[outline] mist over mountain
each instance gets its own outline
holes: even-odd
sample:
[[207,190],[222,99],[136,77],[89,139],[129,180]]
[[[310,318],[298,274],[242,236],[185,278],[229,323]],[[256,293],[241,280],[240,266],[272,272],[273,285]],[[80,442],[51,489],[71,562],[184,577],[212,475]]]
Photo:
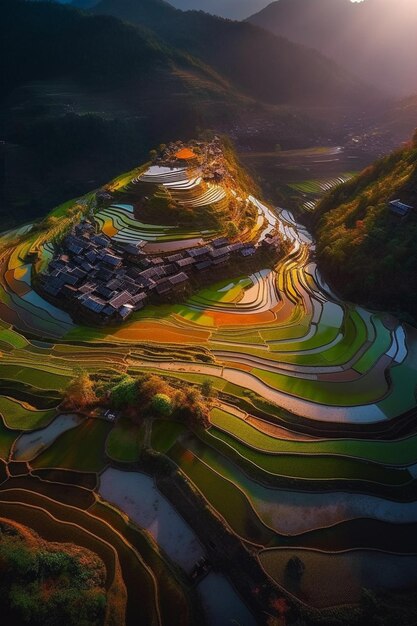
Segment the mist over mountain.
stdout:
[[96,14],[108,14],[150,29],[168,44],[199,59],[213,68],[248,96],[273,104],[298,104],[323,106],[331,101],[332,106],[360,105],[373,96],[372,90],[350,74],[320,54],[282,38],[268,34],[249,23],[234,22],[196,11],[182,12],[162,0],[143,0],[139,3],[135,0],[103,0],[91,10]]
[[256,14],[249,18],[250,22],[298,43],[308,46],[320,51],[345,67],[354,74],[394,95],[406,95],[414,92],[417,88],[416,62],[417,58],[417,3],[413,0],[366,0],[354,3],[349,0],[277,0]]

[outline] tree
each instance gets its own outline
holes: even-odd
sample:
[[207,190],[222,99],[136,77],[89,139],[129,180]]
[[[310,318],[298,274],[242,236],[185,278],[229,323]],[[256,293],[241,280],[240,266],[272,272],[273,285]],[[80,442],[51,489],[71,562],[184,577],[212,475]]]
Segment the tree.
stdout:
[[97,402],[97,398],[94,387],[94,383],[87,372],[80,368],[76,368],[74,377],[70,382],[64,393],[64,405],[71,409],[78,411],[84,410]]
[[298,583],[300,582],[305,570],[305,564],[299,557],[295,556],[288,560],[286,567],[286,573],[294,582]]
[[201,386],[201,394],[206,398],[212,398],[214,394],[214,387],[213,382],[209,379],[205,379],[207,380],[204,380]]
[[137,381],[133,378],[129,376],[124,376],[110,391],[110,401],[112,406],[116,409],[120,409],[125,407],[134,406],[137,404],[139,395]]
[[139,391],[142,405],[151,402],[154,396],[158,394],[162,394],[166,395],[170,398],[172,389],[168,383],[158,376],[154,375],[145,378],[141,381],[139,381]]
[[226,231],[227,237],[232,239],[233,238],[239,233],[238,228],[234,222],[230,222],[227,224]]
[[173,411],[173,403],[171,399],[168,395],[162,393],[158,393],[152,398],[151,405],[151,409],[158,415],[165,417],[167,417],[171,415]]

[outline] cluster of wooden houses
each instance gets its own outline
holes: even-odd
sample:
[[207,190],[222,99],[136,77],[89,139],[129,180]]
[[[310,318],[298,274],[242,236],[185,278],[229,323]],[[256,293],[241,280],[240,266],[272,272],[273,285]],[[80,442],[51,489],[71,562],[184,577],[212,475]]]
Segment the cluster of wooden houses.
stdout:
[[84,219],[63,240],[58,251],[45,272],[39,277],[38,288],[44,297],[53,303],[70,311],[74,319],[96,325],[115,324],[122,322],[144,307],[147,302],[169,301],[188,291],[193,283],[198,283],[198,276],[216,269],[229,262],[233,256],[252,257],[257,251],[253,245],[240,242],[232,243],[225,238],[218,238],[208,244],[161,256],[150,256],[144,253],[145,242],[117,243],[102,233],[97,234],[93,225]]

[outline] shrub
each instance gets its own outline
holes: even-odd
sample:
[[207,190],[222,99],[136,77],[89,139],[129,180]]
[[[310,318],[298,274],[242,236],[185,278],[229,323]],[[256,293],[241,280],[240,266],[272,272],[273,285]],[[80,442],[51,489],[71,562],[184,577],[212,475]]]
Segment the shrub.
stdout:
[[171,399],[168,395],[161,393],[157,393],[152,399],[151,404],[151,408],[156,414],[160,416],[167,417],[171,415],[173,411],[173,403]]

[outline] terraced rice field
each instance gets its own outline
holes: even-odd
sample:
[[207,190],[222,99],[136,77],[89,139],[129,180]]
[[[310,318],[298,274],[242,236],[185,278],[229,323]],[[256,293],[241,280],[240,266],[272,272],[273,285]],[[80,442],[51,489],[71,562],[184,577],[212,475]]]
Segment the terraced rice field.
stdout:
[[[75,326],[67,314],[43,301],[32,289],[31,250],[39,244],[31,231],[20,233],[20,243],[15,248],[2,247],[0,271],[0,410],[1,504],[22,520],[32,513],[37,527],[47,522],[48,535],[65,537],[66,524],[80,523],[80,542],[93,542],[113,572],[117,564],[110,546],[116,546],[123,578],[132,592],[136,575],[149,593],[149,606],[143,607],[143,624],[160,624],[187,623],[190,609],[189,593],[196,593],[193,602],[202,602],[215,625],[223,622],[208,604],[219,582],[212,576],[201,590],[191,592],[183,578],[205,551],[200,539],[155,485],[135,464],[145,443],[170,459],[233,531],[252,546],[268,573],[294,593],[284,571],[289,557],[298,553],[308,566],[304,585],[295,595],[317,607],[357,600],[358,585],[396,587],[415,566],[417,518],[417,449],[415,432],[417,369],[417,330],[389,316],[340,301],[323,281],[311,255],[314,241],[287,210],[273,211],[250,196],[259,213],[258,242],[276,226],[291,245],[289,254],[275,267],[213,283],[182,304],[149,306],[122,327],[99,329]],[[56,416],[61,392],[80,363],[89,373],[151,372],[200,385],[210,379],[221,395],[211,413],[209,430],[190,432],[180,423],[154,420],[147,432],[122,420],[115,425],[94,418],[70,424]],[[137,222],[129,205],[115,205],[95,215],[100,228],[115,239],[181,247],[213,235]],[[164,186],[194,206],[225,201],[215,188],[204,188],[195,171],[151,169],[130,185],[147,182]],[[343,598],[330,587],[334,571],[351,578]],[[329,582],[329,595],[324,598],[310,574],[319,567]],[[243,623],[252,623],[243,604],[232,614]],[[135,592],[127,606],[128,624],[135,623]],[[383,569],[390,573],[383,579],[376,574]]]
[[291,183],[287,186],[293,190],[302,194],[305,199],[303,206],[306,211],[314,211],[318,201],[323,195],[339,185],[343,184],[352,178],[355,174],[355,172],[347,172],[336,176],[319,179],[313,179],[300,182]]

